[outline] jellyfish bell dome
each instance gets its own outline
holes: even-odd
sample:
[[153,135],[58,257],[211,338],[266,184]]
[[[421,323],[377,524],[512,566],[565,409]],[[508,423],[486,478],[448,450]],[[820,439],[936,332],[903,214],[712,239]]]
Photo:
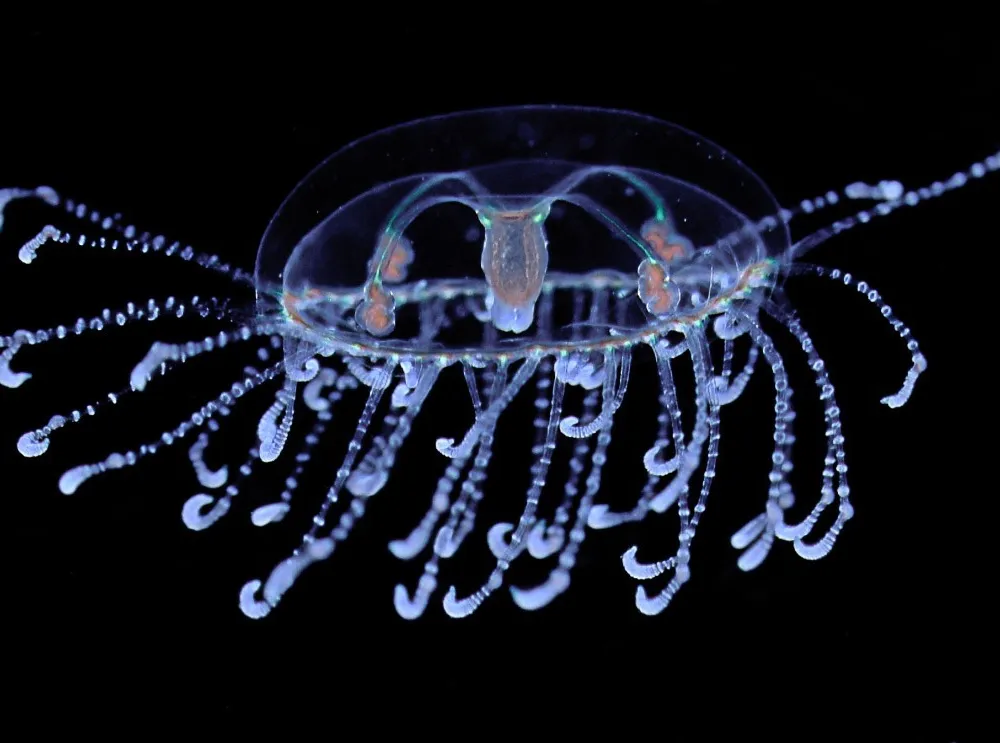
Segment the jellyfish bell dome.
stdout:
[[[676,313],[732,286],[733,276],[764,256],[781,255],[789,246],[788,230],[782,222],[760,230],[760,221],[780,210],[773,196],[756,175],[722,148],[678,126],[636,113],[567,106],[527,106],[472,111],[428,118],[388,128],[354,142],[327,158],[296,187],[271,220],[259,247],[255,277],[260,313],[280,312],[330,344],[389,353],[508,351],[644,331],[673,308],[660,290],[663,279],[674,281]],[[621,300],[615,317],[577,317],[571,309],[575,295],[611,290]]]

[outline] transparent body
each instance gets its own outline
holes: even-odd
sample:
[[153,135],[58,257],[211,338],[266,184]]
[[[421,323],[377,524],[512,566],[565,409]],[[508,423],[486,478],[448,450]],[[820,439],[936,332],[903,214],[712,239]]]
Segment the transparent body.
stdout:
[[[419,121],[374,134],[333,155],[306,178],[281,207],[264,236],[257,259],[255,280],[264,314],[280,303],[313,331],[335,343],[364,345],[411,355],[439,350],[472,354],[494,347],[513,353],[539,342],[569,342],[573,330],[563,321],[542,330],[533,317],[543,291],[563,306],[581,282],[621,289],[633,288],[643,261],[644,290],[624,312],[618,327],[640,334],[670,309],[695,311],[701,303],[731,291],[734,278],[766,256],[783,254],[789,247],[787,227],[756,230],[753,224],[780,211],[769,191],[747,168],[720,148],[674,126],[642,116],[579,108],[541,107],[465,113]],[[493,339],[483,338],[483,325],[440,332],[432,339],[420,337],[417,316],[424,296],[446,297],[450,304],[480,308],[499,335]],[[662,266],[672,266],[670,287],[663,289]]]
[[[768,375],[773,386],[772,460],[760,513],[731,537],[741,570],[757,569],[777,541],[787,541],[806,560],[826,556],[853,512],[839,406],[824,363],[781,289],[790,276],[827,277],[861,292],[906,343],[912,362],[899,391],[882,399],[891,408],[905,404],[927,363],[911,333],[871,286],[846,274],[801,263],[802,255],[823,240],[869,220],[956,190],[998,169],[997,154],[924,188],[909,190],[898,182],[858,183],[784,210],[755,175],[720,147],[673,125],[628,112],[549,106],[476,111],[422,120],[376,133],[337,152],[304,179],[276,213],[260,245],[254,275],[66,200],[50,188],[0,191],[0,208],[15,198],[39,198],[100,230],[87,236],[50,224],[20,249],[20,259],[31,264],[47,243],[118,247],[185,259],[254,288],[255,311],[249,320],[218,297],[131,303],[68,326],[18,331],[0,338],[0,384],[14,388],[29,380],[15,357],[24,347],[185,312],[230,323],[222,332],[185,344],[155,343],[131,372],[128,389],[108,396],[145,392],[151,380],[201,356],[241,343],[256,344],[262,368],[251,368],[158,439],[69,470],[58,481],[62,493],[74,494],[96,475],[127,467],[183,441],[202,489],[180,508],[184,525],[200,531],[241,509],[241,484],[258,464],[291,457],[297,464],[284,492],[245,507],[254,526],[272,528],[289,513],[299,477],[343,398],[364,398],[350,441],[303,539],[265,578],[246,581],[239,604],[250,618],[268,615],[306,567],[329,559],[365,512],[368,499],[392,490],[401,447],[421,445],[443,470],[423,519],[388,547],[400,560],[425,559],[415,587],[396,585],[393,602],[402,618],[418,618],[434,597],[443,565],[480,533],[496,560],[479,589],[461,597],[453,586],[442,599],[449,616],[467,617],[504,586],[511,563],[525,556],[551,563],[547,579],[533,586],[510,586],[511,597],[522,609],[541,609],[567,589],[583,542],[591,532],[675,511],[678,544],[664,559],[640,563],[635,546],[621,557],[626,572],[639,582],[635,605],[645,614],[660,614],[692,575],[692,546],[719,464],[720,422],[755,373]],[[826,448],[820,493],[803,520],[790,519],[794,407],[785,361],[759,320],[767,315],[792,335],[813,374],[823,410]],[[652,361],[658,391],[648,400],[658,426],[641,459],[649,479],[630,509],[616,512],[600,501],[608,447],[639,354]],[[489,473],[503,457],[496,424],[534,386],[531,480],[517,521],[477,525],[478,505],[489,492]],[[203,454],[227,413],[260,388],[277,386],[239,475],[209,467]],[[468,406],[471,422],[464,431],[429,442],[407,440],[429,394],[443,385]],[[44,455],[55,432],[99,411],[103,401],[57,416],[21,437],[17,447],[24,456]],[[828,227],[793,241],[790,227],[797,215],[826,209],[840,214]],[[569,459],[561,478],[553,476],[553,456],[565,446]],[[690,367],[691,389],[677,382],[676,365]]]

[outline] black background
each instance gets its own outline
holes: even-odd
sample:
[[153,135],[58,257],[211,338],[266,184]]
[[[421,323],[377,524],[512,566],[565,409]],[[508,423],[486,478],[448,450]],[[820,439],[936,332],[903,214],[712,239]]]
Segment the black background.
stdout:
[[[693,554],[693,578],[663,616],[639,616],[618,556],[639,537],[642,558],[671,555],[676,539],[674,516],[640,529],[590,534],[569,591],[542,613],[521,613],[501,591],[467,621],[448,620],[436,599],[416,624],[398,619],[390,603],[394,584],[414,585],[420,566],[397,563],[384,545],[408,532],[422,513],[444,461],[427,448],[448,422],[452,390],[437,390],[392,482],[337,555],[305,575],[268,619],[251,623],[236,608],[239,586],[265,572],[298,541],[294,529],[258,532],[239,508],[212,530],[192,534],[179,521],[181,503],[198,488],[181,446],[129,470],[92,481],[69,499],[55,485],[64,468],[157,436],[228,383],[244,362],[215,358],[73,430],[58,432],[48,455],[28,462],[13,450],[20,433],[126,383],[128,371],[152,340],[204,337],[199,324],[100,335],[22,352],[17,367],[36,374],[21,390],[0,390],[1,490],[6,509],[8,657],[26,707],[110,697],[127,687],[147,705],[266,715],[275,695],[321,696],[332,709],[308,707],[331,725],[348,691],[386,709],[412,694],[429,693],[432,706],[411,723],[418,732],[467,694],[486,700],[493,714],[584,717],[648,710],[653,730],[694,701],[762,695],[764,704],[747,729],[765,729],[788,708],[851,722],[860,704],[910,710],[910,720],[944,719],[951,734],[969,724],[993,639],[979,604],[996,582],[970,531],[995,485],[977,444],[990,430],[989,318],[972,309],[994,280],[983,257],[995,250],[997,183],[990,180],[830,241],[810,258],[851,271],[878,288],[919,340],[930,365],[908,406],[894,412],[877,401],[897,389],[910,362],[902,344],[866,301],[827,283],[805,280],[788,288],[839,389],[856,514],[828,559],[806,564],[783,542],[752,575],[739,572],[727,537],[764,505],[773,392],[762,364],[743,401],[723,412],[720,472]],[[133,42],[44,31],[16,33],[6,50],[19,61],[3,100],[1,185],[49,184],[68,195],[249,267],[267,220],[298,180],[331,151],[371,131],[420,116],[488,105],[556,102],[631,108],[679,123],[723,145],[758,173],[785,205],[858,180],[897,179],[921,186],[995,152],[999,143],[995,62],[965,53],[974,45],[961,33],[895,51],[873,36],[818,51],[777,32],[753,37],[756,46],[780,52],[766,62],[734,33],[691,48],[643,43],[644,57],[614,54],[529,59],[520,47],[502,60],[473,44],[439,59],[413,30],[394,42],[372,36],[369,55],[326,50],[315,38],[221,46],[210,38]],[[43,327],[150,297],[227,289],[225,284],[177,261],[50,248],[30,267],[16,261],[16,246],[44,223],[42,212],[10,209],[0,248],[0,331]],[[801,356],[786,354],[798,392],[796,491],[804,504],[818,495],[821,419]],[[630,394],[603,483],[626,501],[642,479],[637,456],[649,443],[628,433],[651,413]],[[523,451],[501,462],[503,427],[486,500],[514,516],[529,479]],[[490,569],[481,530],[441,580],[472,590]],[[257,397],[212,454],[216,463],[241,461],[267,394]],[[308,518],[342,452],[329,445],[329,459],[299,493],[299,523]],[[252,496],[260,504],[280,490],[284,457]]]

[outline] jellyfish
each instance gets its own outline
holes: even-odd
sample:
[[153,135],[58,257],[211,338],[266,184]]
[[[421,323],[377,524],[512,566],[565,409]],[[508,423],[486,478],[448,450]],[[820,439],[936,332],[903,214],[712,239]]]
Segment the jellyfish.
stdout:
[[[660,518],[675,524],[676,546],[655,545],[660,559],[640,561],[638,544],[621,555],[624,571],[637,582],[635,604],[644,615],[661,614],[692,575],[692,551],[720,460],[721,426],[755,374],[766,376],[773,399],[771,462],[759,512],[730,538],[741,571],[757,569],[780,541],[809,561],[827,556],[853,512],[840,410],[825,360],[783,290],[786,280],[827,280],[861,294],[904,343],[911,359],[898,390],[880,400],[892,409],[906,404],[928,363],[912,333],[873,286],[849,273],[804,262],[810,250],[835,235],[965,187],[997,170],[1000,154],[993,154],[944,180],[912,188],[893,180],[853,184],[784,209],[756,175],[721,147],[680,127],[638,113],[564,106],[525,106],[464,112],[412,121],[372,134],[334,153],[307,176],[280,206],[263,236],[252,272],[64,197],[51,187],[0,190],[0,209],[15,199],[40,199],[54,215],[17,253],[24,265],[58,260],[59,251],[100,249],[144,253],[151,268],[166,257],[181,261],[232,280],[232,296],[139,299],[59,326],[0,335],[0,386],[17,389],[30,380],[30,347],[144,322],[153,333],[163,319],[189,315],[223,322],[224,329],[184,343],[153,342],[117,392],[46,421],[19,437],[17,448],[24,457],[42,457],[62,430],[127,396],[158,394],[154,381],[207,354],[224,358],[232,345],[255,345],[259,359],[157,438],[68,469],[57,481],[62,494],[85,492],[95,480],[168,450],[184,448],[200,488],[179,507],[184,526],[199,531],[241,513],[257,528],[275,528],[290,511],[304,470],[335,465],[309,527],[268,574],[246,580],[238,606],[251,619],[269,614],[308,566],[330,560],[364,515],[370,498],[414,493],[399,481],[396,462],[403,445],[420,447],[441,473],[423,517],[387,545],[399,561],[424,560],[418,579],[394,586],[393,607],[405,620],[420,617],[436,595],[451,618],[468,617],[503,588],[522,610],[540,610],[567,590],[584,540],[595,531]],[[767,327],[787,333],[809,367],[823,411],[826,448],[818,497],[804,519],[791,518],[795,408],[786,363]],[[626,510],[613,510],[603,497],[602,480],[617,415],[640,363],[655,374],[656,435],[636,449],[647,479]],[[534,412],[530,482],[525,493],[499,493],[519,503],[519,518],[477,528],[477,508],[490,490],[490,475],[506,458],[497,422],[521,400],[531,400]],[[233,407],[263,396],[265,400],[245,462],[213,469],[205,455]],[[494,566],[471,593],[439,586],[439,577],[473,534],[484,535]],[[470,418],[464,430],[442,430],[435,441],[407,441],[433,390],[441,388]],[[293,467],[282,492],[269,494],[250,487],[255,471],[281,460]],[[524,557],[548,563],[548,577],[533,585],[512,584],[509,568]],[[827,227],[793,239],[798,216],[825,211],[835,216]],[[323,433],[334,426],[352,431],[345,452],[321,455]],[[341,419],[342,400],[353,398],[362,409],[356,420]],[[690,366],[691,388],[677,382],[678,365]],[[565,468],[555,477],[554,454],[565,451]]]

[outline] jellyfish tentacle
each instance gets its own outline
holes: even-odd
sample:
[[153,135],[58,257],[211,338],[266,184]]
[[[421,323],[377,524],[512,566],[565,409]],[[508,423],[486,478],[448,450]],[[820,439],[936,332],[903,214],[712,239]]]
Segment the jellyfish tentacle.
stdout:
[[[223,465],[216,469],[209,468],[204,458],[204,452],[210,441],[210,434],[202,432],[193,445],[189,448],[188,455],[199,483],[205,488],[216,489],[225,485],[228,480],[228,465]],[[218,424],[214,419],[206,425],[213,433],[219,429]]]
[[613,417],[623,402],[627,389],[631,366],[631,352],[626,349],[619,353],[612,350],[606,351],[604,367],[606,378],[606,384],[614,381],[617,374],[617,382],[612,396],[602,408],[600,414],[592,421],[585,425],[579,425],[579,421],[572,415],[559,422],[559,429],[563,435],[573,438],[585,438],[591,436],[603,427],[604,423]]
[[[367,402],[357,424],[343,461],[336,473],[335,480],[328,490],[319,511],[313,518],[311,528],[303,535],[301,547],[293,551],[291,556],[276,566],[263,586],[263,602],[252,598],[262,584],[257,578],[246,583],[240,593],[240,608],[249,618],[260,618],[273,609],[305,568],[315,562],[327,559],[332,554],[337,541],[333,536],[317,539],[317,533],[326,525],[326,517],[330,509],[339,499],[339,494],[349,476],[375,412],[396,365],[396,361],[388,361],[380,370],[379,378],[384,384],[371,384]],[[354,499],[352,503],[353,514],[345,512],[351,519],[358,518],[364,513],[364,499]]]
[[134,225],[124,222],[121,214],[103,215],[96,210],[69,199],[64,199],[53,189],[43,186],[33,190],[19,189],[0,189],[0,231],[3,226],[3,209],[10,201],[21,198],[38,197],[53,207],[63,206],[66,214],[80,221],[91,224],[97,230],[114,235],[110,241],[105,237],[91,238],[85,235],[60,230],[49,223],[37,235],[22,246],[19,252],[19,259],[27,264],[33,261],[42,245],[50,241],[66,244],[73,242],[78,245],[115,250],[121,248],[128,252],[161,253],[168,256],[177,255],[182,259],[224,275],[235,283],[253,285],[253,274],[223,262],[218,255],[197,252],[189,245],[182,248],[180,243],[175,241],[168,243],[168,237],[141,230]]
[[[279,500],[259,506],[251,512],[251,520],[254,525],[260,527],[280,522],[290,510],[294,494],[299,485],[299,478],[312,458],[312,453],[326,431],[329,423],[333,418],[334,408],[342,398],[345,390],[358,388],[355,379],[347,375],[340,375],[325,366],[314,380],[306,385],[307,389],[316,382],[321,386],[336,386],[323,398],[314,397],[315,393],[310,393],[309,399],[304,392],[303,397],[314,417],[313,426],[305,438],[295,459],[296,465],[290,476],[285,481]],[[241,475],[249,475],[250,468],[259,457],[255,448],[251,448],[248,460],[240,471]]]
[[440,438],[436,441],[436,447],[439,452],[450,458],[462,457],[467,458],[483,430],[487,425],[494,425],[496,421],[530,377],[534,375],[539,363],[539,359],[535,357],[529,357],[524,360],[513,378],[496,400],[492,401],[488,407],[467,432],[458,446],[454,445],[454,439]]
[[[524,610],[535,610],[543,608],[569,587],[572,569],[575,565],[577,554],[586,536],[585,528],[593,500],[599,490],[601,470],[606,459],[606,451],[610,441],[610,419],[595,439],[585,439],[576,444],[570,464],[570,477],[565,484],[565,494],[550,530],[556,530],[558,545],[558,565],[543,582],[531,587],[511,586],[509,590],[515,603]],[[569,522],[570,510],[579,492],[578,483],[584,468],[583,458],[594,446],[590,461],[590,471],[567,538],[565,525]],[[597,391],[589,391],[584,399],[581,419],[586,423],[594,419],[598,398]],[[532,556],[541,557],[532,551]]]
[[504,556],[498,559],[497,564],[488,581],[473,594],[466,598],[459,600],[454,586],[449,588],[443,603],[446,612],[455,619],[467,616],[476,610],[488,596],[502,585],[503,574],[517,554],[529,528],[533,525],[534,516],[555,447],[565,385],[557,375],[552,385],[552,392],[549,407],[549,418],[542,450],[533,469],[534,475],[518,525],[510,539],[510,543]]
[[[552,522],[547,524],[544,519],[538,521],[532,529],[526,541],[528,552],[534,559],[543,559],[559,553],[561,563],[569,555],[566,532],[574,504],[580,494],[580,481],[584,468],[584,459],[592,449],[592,441],[586,437],[576,444],[568,464],[569,474],[563,485],[563,498],[555,510]],[[544,606],[569,586],[569,569],[564,565],[558,576],[554,570],[545,583],[533,589],[510,587],[513,600],[523,608]],[[584,427],[594,420],[598,394],[590,388],[592,380],[585,375],[575,381],[587,391],[583,401],[581,416]],[[582,332],[581,323],[586,297],[585,292],[575,291],[573,297],[573,308],[571,337],[575,342],[580,339]],[[590,308],[591,321],[596,321],[602,313],[607,311],[607,299],[602,291],[599,296],[593,296]],[[552,294],[548,293],[541,315],[546,326],[550,325],[553,305]],[[535,420],[540,435],[545,421]],[[570,361],[570,356],[559,361]]]
[[[456,457],[446,468],[444,473],[439,479],[429,508],[422,519],[406,538],[392,541],[388,547],[398,559],[408,560],[419,554],[429,542],[435,526],[450,506],[450,495],[468,463],[468,458]],[[472,493],[477,483],[483,478],[488,456],[482,462],[482,443],[487,437],[492,441],[492,429],[485,429],[478,443],[480,453],[476,458],[475,467],[461,486],[462,511],[457,512],[453,510],[454,522],[448,529],[448,538],[443,541],[454,545],[455,528],[458,524],[458,518],[465,509],[464,498]],[[498,364],[495,371],[488,370],[483,374],[484,380],[493,385],[487,399],[495,399],[503,390],[506,380],[506,364]],[[463,363],[463,372],[477,418],[482,412],[482,403],[479,396],[478,386],[473,369],[469,364]]]
[[882,398],[881,402],[891,408],[901,407],[909,400],[919,375],[927,369],[927,359],[920,350],[917,340],[913,338],[910,328],[897,317],[890,306],[886,304],[880,293],[866,281],[858,280],[850,273],[843,272],[839,269],[833,269],[807,264],[794,264],[789,267],[789,275],[807,275],[830,279],[846,287],[854,286],[857,291],[868,299],[901,339],[905,341],[907,350],[911,355],[911,367],[908,371],[900,389],[895,393]]
[[[635,600],[637,610],[650,617],[664,611],[691,575],[691,548],[700,516],[704,510],[715,472],[715,463],[718,453],[719,431],[719,403],[712,380],[712,365],[706,335],[701,327],[695,325],[686,332],[695,380],[696,418],[690,444],[686,449],[683,463],[672,481],[657,498],[667,495],[668,503],[676,502],[679,521],[677,553],[666,564],[663,569],[673,569],[673,575],[665,588],[651,596],[643,585],[637,586]],[[703,475],[701,491],[693,518],[688,500],[690,479],[700,462],[702,450],[707,444],[706,465]],[[650,566],[633,565],[628,558],[629,552],[634,560],[635,551],[635,546],[623,555],[623,564],[627,572],[631,567],[637,574],[655,573],[661,564]]]
[[147,384],[154,376],[166,374],[168,370],[167,362],[183,363],[192,357],[223,348],[231,342],[248,340],[259,334],[270,334],[274,328],[262,326],[254,328],[245,327],[206,338],[202,341],[174,345],[155,343],[147,355],[132,371],[130,386],[107,394],[105,399],[97,400],[79,409],[73,410],[68,416],[54,415],[45,426],[25,433],[18,439],[18,451],[25,457],[40,456],[48,450],[53,433],[67,425],[95,415],[108,404],[115,405],[126,395],[132,392],[142,392]]
[[[701,516],[704,512],[714,479],[716,462],[718,457],[720,436],[720,402],[709,403],[708,428],[708,448],[700,493],[692,514],[687,509],[687,486],[678,501],[681,526],[677,553],[666,560],[650,564],[642,564],[635,559],[636,550],[634,546],[622,556],[623,565],[630,576],[639,580],[648,580],[672,569],[676,572],[665,589],[655,596],[649,596],[641,586],[637,588],[636,600],[637,606],[643,613],[649,615],[658,614],[665,610],[682,585],[690,579],[691,572],[690,563],[691,550]],[[705,378],[705,384],[711,385],[711,379]]]
[[[356,388],[357,384],[353,378],[338,374],[332,369],[324,368],[307,387],[315,383],[319,386],[311,392],[307,405],[314,418],[312,430],[306,435],[294,460],[296,465],[284,482],[285,487],[277,501],[260,505],[251,512],[250,519],[254,525],[260,527],[280,522],[290,510],[293,496],[306,465],[310,461],[312,452],[333,416],[333,407],[341,398],[344,389]],[[203,529],[210,526],[229,511],[231,503],[240,493],[244,483],[251,479],[256,464],[261,461],[258,440],[250,447],[244,461],[237,469],[237,476],[226,488],[218,504],[225,502],[225,510],[205,524],[199,518],[198,504],[207,505],[209,496],[199,494],[191,497],[185,505],[182,515],[185,525],[193,529]],[[316,389],[336,385],[321,401],[316,396]],[[208,424],[211,433],[218,431],[219,425],[212,419]],[[349,381],[348,385],[338,384],[343,380]],[[196,445],[200,446],[201,437]]]
[[[375,438],[369,450],[348,478],[345,487],[356,497],[371,497],[380,491],[388,481],[398,453],[410,432],[413,421],[439,377],[442,367],[435,364],[422,368],[414,390],[405,398],[405,406],[401,415],[388,414],[383,420],[383,432]],[[405,382],[399,386],[407,389]]]
[[[533,455],[537,457],[543,453],[547,424],[547,411],[550,403],[545,393],[552,385],[552,360],[546,357],[539,363],[539,371],[536,377],[536,397],[534,402],[535,416],[533,423],[535,430],[535,439],[531,450]],[[512,548],[506,539],[507,535],[514,532],[515,525],[507,522],[498,522],[488,531],[487,542],[492,554],[499,559],[504,557]],[[528,537],[519,544],[515,552],[515,557],[528,548],[531,537],[539,526],[544,533],[544,522],[534,522]],[[532,469],[532,475],[536,474],[537,464]]]
[[127,452],[123,455],[118,453],[109,455],[105,460],[96,463],[79,465],[68,470],[60,477],[59,486],[62,493],[68,495],[74,494],[84,482],[92,477],[105,471],[134,465],[143,457],[154,454],[162,447],[167,447],[180,440],[190,432],[202,426],[222,409],[233,405],[236,399],[280,374],[283,364],[278,362],[258,373],[246,376],[232,385],[230,389],[214,398],[200,408],[174,429],[164,432],[158,440],[142,445],[136,450]]
[[[436,589],[440,561],[448,559],[454,555],[473,528],[479,503],[483,497],[483,486],[492,451],[496,420],[482,429],[478,442],[473,466],[460,486],[460,495],[451,506],[448,520],[438,531],[434,540],[433,553],[425,565],[415,591],[411,595],[403,584],[397,584],[394,590],[394,607],[402,618],[411,620],[420,617],[426,609],[430,598]],[[439,481],[432,508],[406,541],[407,545],[412,551],[411,557],[422,551],[433,528],[448,506],[448,497],[467,460],[457,458],[450,461],[445,474]],[[493,375],[487,399],[487,403],[499,398],[506,384],[507,364],[502,362],[497,364],[495,372],[486,371],[485,376]],[[399,554],[398,541],[389,546],[398,557],[409,559]]]
[[686,489],[691,476],[700,463],[701,451],[709,435],[708,410],[709,404],[715,402],[714,387],[710,387],[699,375],[705,374],[705,367],[709,365],[706,339],[703,330],[699,325],[685,328],[693,368],[696,376],[695,394],[696,412],[690,443],[684,447],[682,460],[670,482],[649,501],[649,508],[658,513],[663,513],[677,501],[682,491]]
[[776,533],[784,522],[784,511],[794,504],[794,494],[786,476],[792,471],[791,446],[794,441],[792,426],[795,416],[791,401],[792,392],[782,357],[777,351],[771,338],[761,327],[757,319],[744,312],[741,320],[747,323],[749,333],[771,367],[775,395],[774,412],[774,444],[767,502],[763,514],[757,516],[734,535],[732,541],[734,548],[750,539],[749,546],[738,560],[738,568],[747,572],[759,566],[769,554]]
[[[792,541],[797,554],[806,559],[815,560],[826,556],[833,548],[837,539],[845,524],[853,515],[854,509],[850,501],[850,490],[847,480],[848,467],[844,450],[844,439],[839,407],[836,400],[834,387],[826,371],[826,364],[815,349],[811,338],[795,314],[772,302],[764,304],[765,311],[781,323],[799,342],[814,376],[824,408],[825,436],[827,440],[820,497],[810,513],[798,524],[789,524],[782,521],[775,525],[775,535],[781,540]],[[809,544],[804,541],[811,534],[823,512],[834,502],[835,498],[840,499],[836,520],[819,540]]]
[[[873,199],[879,202],[873,210],[861,210],[850,216],[834,221],[830,227],[821,229],[800,240],[790,247],[785,257],[787,263],[797,260],[827,239],[851,229],[859,224],[867,223],[876,217],[885,216],[904,206],[911,207],[963,187],[972,179],[983,178],[987,173],[1000,169],[1000,152],[972,164],[965,170],[958,171],[945,181],[935,181],[927,186],[908,191],[897,181],[883,181],[873,187],[862,183],[851,184],[843,192],[848,198]],[[785,224],[790,220],[793,213],[785,211],[780,217]],[[799,209],[796,213],[806,213],[805,209]]]
[[[686,342],[673,347],[661,340],[649,345],[655,357],[660,385],[658,424],[659,428],[654,446],[644,454],[643,461],[649,476],[636,505],[628,511],[612,512],[606,504],[595,505],[589,512],[588,526],[593,529],[607,529],[626,523],[642,520],[648,512],[652,501],[656,495],[655,487],[661,477],[676,471],[675,460],[678,466],[685,447],[681,413],[677,398],[677,393],[670,361],[681,354],[676,352],[679,347],[686,353],[688,346]],[[672,440],[675,455],[668,463],[658,466],[655,458]]]
[[34,346],[85,334],[104,330],[109,327],[120,327],[139,321],[153,322],[160,319],[162,315],[180,318],[193,312],[203,318],[212,317],[218,320],[226,316],[228,301],[214,297],[202,298],[196,295],[187,303],[179,302],[172,296],[165,301],[159,301],[151,298],[145,305],[129,302],[119,310],[104,309],[101,313],[87,320],[81,317],[71,326],[59,325],[55,327],[38,329],[34,331],[19,330],[8,336],[0,336],[0,385],[12,388],[18,387],[31,377],[31,373],[11,371],[10,365],[16,353],[24,346]]

